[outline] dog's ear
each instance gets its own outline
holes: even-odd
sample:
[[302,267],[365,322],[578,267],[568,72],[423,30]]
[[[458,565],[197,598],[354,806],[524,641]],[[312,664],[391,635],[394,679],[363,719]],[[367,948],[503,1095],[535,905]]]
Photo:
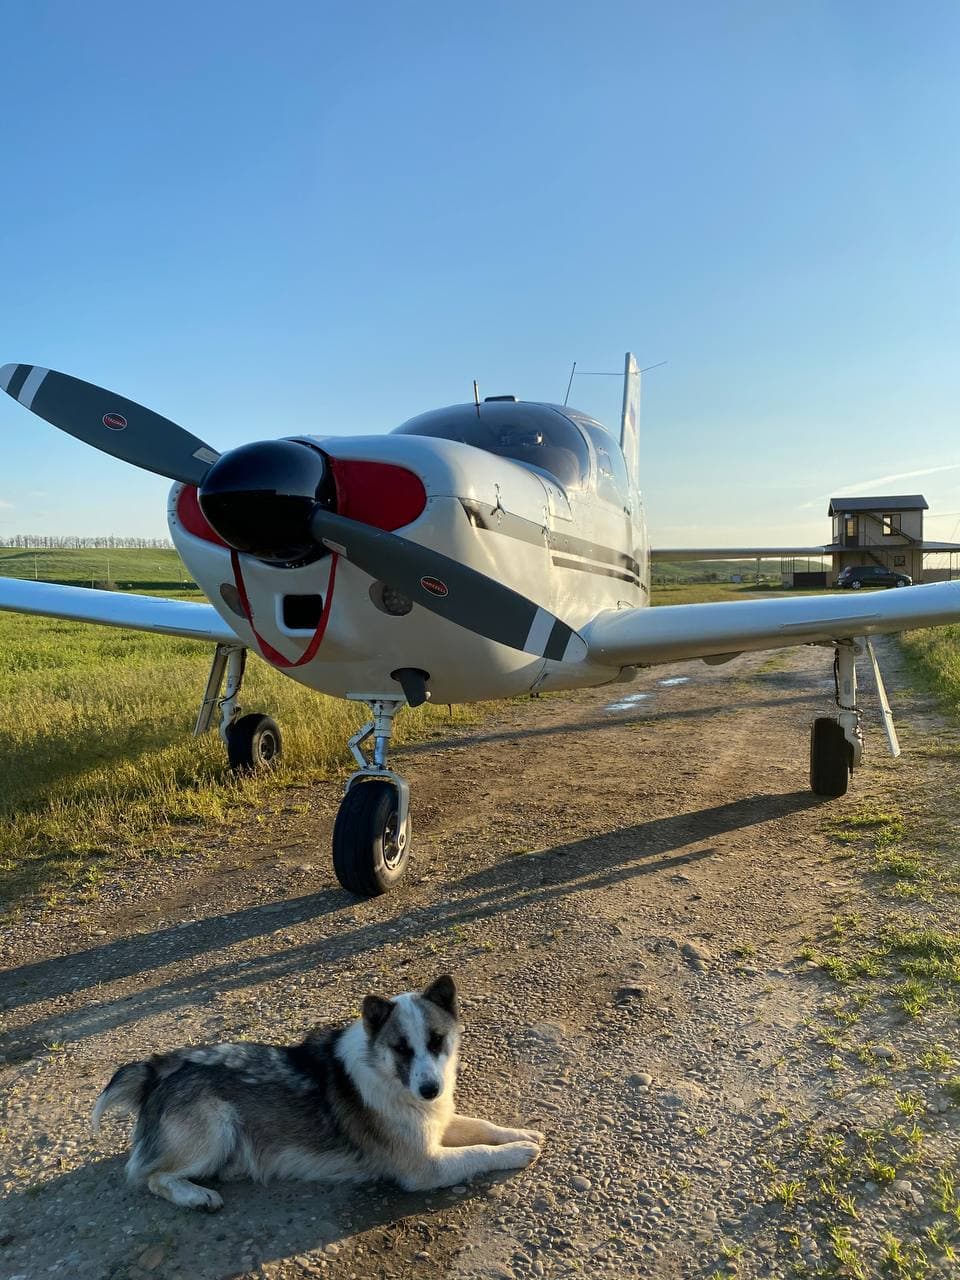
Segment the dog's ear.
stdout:
[[422,992],[422,998],[438,1006],[455,1019],[459,1019],[460,1013],[454,981],[450,975],[441,975],[431,985]]
[[385,1024],[393,1010],[394,1006],[390,1000],[372,994],[365,997],[362,1004],[362,1018],[364,1026],[370,1036],[375,1036]]

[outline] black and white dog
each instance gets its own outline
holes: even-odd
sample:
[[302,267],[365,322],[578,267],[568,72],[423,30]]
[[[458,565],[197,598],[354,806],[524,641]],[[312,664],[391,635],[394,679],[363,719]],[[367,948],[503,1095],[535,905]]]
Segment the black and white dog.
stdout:
[[460,1034],[458,1003],[453,979],[443,975],[421,993],[407,993],[390,1000],[371,994],[364,999],[361,1018],[348,1025],[317,1029],[294,1047],[241,1043],[185,1048],[121,1066],[99,1096],[92,1114],[95,1132],[106,1110],[119,1106],[139,1114],[127,1171],[129,1179],[180,1206],[216,1211],[224,1203],[217,1191],[198,1184],[194,1179],[289,1178],[331,1181],[391,1178],[408,1191],[450,1186],[488,1172],[526,1167],[539,1156],[542,1133],[502,1127],[454,1112],[454,1093]]

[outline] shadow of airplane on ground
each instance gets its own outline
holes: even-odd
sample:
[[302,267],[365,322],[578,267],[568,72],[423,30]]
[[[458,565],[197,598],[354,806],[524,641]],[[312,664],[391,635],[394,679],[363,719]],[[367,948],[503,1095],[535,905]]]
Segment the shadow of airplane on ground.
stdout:
[[[246,959],[241,970],[234,958],[121,996],[91,1002],[9,1030],[0,1038],[0,1050],[10,1062],[30,1056],[51,1040],[72,1041],[208,999],[211,988],[222,994],[356,957],[393,939],[399,915],[406,940],[438,933],[455,926],[697,861],[718,852],[709,840],[822,804],[807,790],[776,795],[763,794],[692,812],[660,818],[542,850],[505,857],[450,884],[450,899],[407,910],[398,894],[395,911],[388,917],[336,932],[333,936]],[[341,890],[332,889],[284,902],[268,904],[121,939],[85,951],[21,966],[0,975],[0,1002],[11,1008],[117,981],[207,953],[217,954],[234,945],[354,906]]]
[[[580,721],[567,721],[558,724],[474,734],[450,738],[435,738],[425,742],[404,744],[392,752],[398,758],[454,748],[559,735],[567,733],[576,734],[614,729],[633,724],[640,725],[661,720],[705,719],[730,711],[730,702],[690,708],[664,709],[657,706],[655,700],[656,690],[650,690],[650,703],[639,701],[632,705],[629,712],[604,712],[603,718]],[[810,702],[818,697],[813,692],[786,697],[738,700],[738,707],[744,710],[779,707],[791,703]]]

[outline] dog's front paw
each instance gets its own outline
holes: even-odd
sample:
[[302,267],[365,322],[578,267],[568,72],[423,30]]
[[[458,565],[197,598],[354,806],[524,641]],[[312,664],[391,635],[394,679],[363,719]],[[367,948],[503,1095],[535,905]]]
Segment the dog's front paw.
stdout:
[[532,1142],[542,1147],[544,1139],[544,1134],[540,1131],[522,1129],[516,1131],[516,1140],[523,1141]]
[[528,1140],[508,1142],[497,1148],[498,1167],[504,1169],[515,1169],[527,1167],[539,1158],[541,1151],[539,1142]]

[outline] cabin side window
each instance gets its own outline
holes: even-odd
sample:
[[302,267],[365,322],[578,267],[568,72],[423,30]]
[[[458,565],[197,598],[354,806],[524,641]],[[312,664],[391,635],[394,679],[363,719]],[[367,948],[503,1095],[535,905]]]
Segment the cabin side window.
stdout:
[[627,511],[630,504],[630,488],[628,476],[623,456],[618,444],[608,432],[601,427],[581,423],[594,445],[597,463],[597,492],[599,498]]

